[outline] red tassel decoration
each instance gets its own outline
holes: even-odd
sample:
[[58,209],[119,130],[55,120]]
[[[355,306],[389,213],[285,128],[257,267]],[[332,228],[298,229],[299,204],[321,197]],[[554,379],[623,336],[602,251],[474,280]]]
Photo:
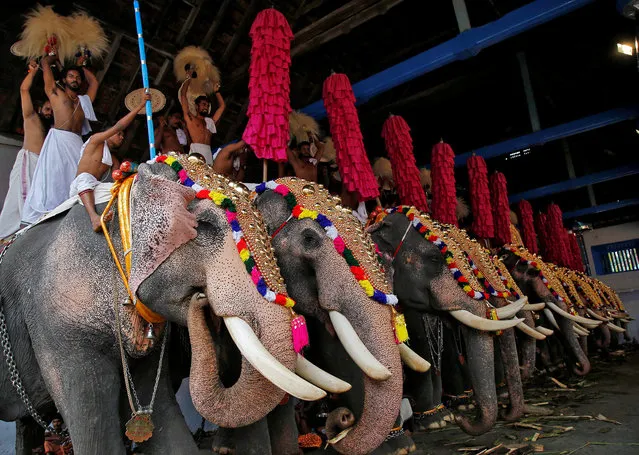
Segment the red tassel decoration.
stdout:
[[251,58],[249,70],[249,103],[247,113],[249,120],[242,138],[251,147],[258,158],[283,162],[287,160],[286,148],[289,140],[290,88],[290,44],[293,38],[293,34],[285,17],[275,9],[269,8],[258,13],[249,33],[252,40]]
[[457,204],[454,168],[454,161],[455,155],[450,146],[443,141],[433,146],[431,160],[432,196],[432,217],[441,223],[450,224],[457,226],[456,208]]
[[400,200],[403,205],[411,205],[424,212],[428,212],[428,207],[425,193],[421,184],[421,177],[418,169],[413,151],[413,145],[409,126],[405,120],[400,116],[391,115],[385,122],[382,129],[382,137],[385,141],[386,148],[392,165],[393,179],[396,185]]
[[304,317],[300,315],[296,315],[293,311],[294,316],[291,321],[291,327],[293,343],[294,349],[296,353],[301,353],[303,349],[309,345],[309,337],[306,322]]
[[508,199],[506,178],[502,172],[496,172],[491,175],[490,180],[491,199],[493,212],[493,217],[495,228],[495,233],[494,238],[497,245],[507,244],[511,242],[510,221],[510,209]]
[[567,231],[568,237],[568,243],[569,247],[572,257],[572,268],[577,271],[585,272],[585,268],[582,257],[576,234],[571,232]]
[[323,99],[330,127],[331,134],[336,151],[336,161],[343,184],[349,192],[356,193],[360,202],[379,197],[379,191],[377,182],[365,150],[355,103],[356,100],[348,77],[344,74],[334,74],[330,76],[324,81],[323,90]]
[[530,203],[525,200],[521,200],[518,205],[518,214],[520,226],[520,230],[525,247],[532,253],[538,254],[537,236],[535,232],[532,207]]
[[485,160],[480,156],[475,155],[470,157],[467,161],[470,191],[470,199],[473,217],[472,232],[478,237],[486,239],[494,237],[494,223],[489,190],[487,166]]
[[548,248],[547,255],[547,259],[554,264],[562,266],[569,266],[570,262],[563,224],[563,220],[562,213],[558,205],[554,204],[549,204],[547,211],[547,244]]
[[539,254],[546,259],[547,255],[547,244],[548,246],[547,237],[547,231],[546,227],[547,219],[546,215],[540,211],[535,217],[535,228],[537,233],[537,237],[539,242]]

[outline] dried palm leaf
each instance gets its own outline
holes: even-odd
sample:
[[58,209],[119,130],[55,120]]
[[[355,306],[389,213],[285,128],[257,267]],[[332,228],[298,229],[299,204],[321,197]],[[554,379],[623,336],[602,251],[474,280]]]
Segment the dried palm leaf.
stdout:
[[458,220],[462,220],[466,218],[470,215],[470,209],[467,203],[464,198],[458,196],[457,199],[456,212],[456,216]]
[[423,168],[420,171],[420,175],[421,185],[426,188],[430,190],[431,186],[432,188],[431,172],[429,169]]
[[28,59],[35,59],[42,56],[50,38],[55,36],[57,43],[58,58],[62,62],[75,56],[75,46],[73,41],[70,20],[55,13],[51,6],[44,7],[39,4],[36,8],[27,13],[26,18],[20,38],[21,42],[20,47],[20,52]]
[[83,12],[78,12],[68,19],[70,24],[72,40],[76,46],[76,51],[85,49],[89,51],[93,57],[101,57],[109,50],[109,43],[103,29],[97,20]]
[[197,46],[187,46],[180,51],[176,56],[174,60],[174,73],[179,83],[185,81],[187,76],[187,67],[193,70],[197,73],[197,77],[192,79],[191,86],[194,92],[208,94],[213,93],[221,82],[220,72],[218,68],[214,66],[213,61],[208,52],[202,48]]
[[312,117],[297,111],[292,111],[289,115],[289,129],[291,137],[298,143],[306,141],[309,141],[309,132],[319,137],[319,125]]
[[324,140],[324,152],[322,157],[320,161],[323,162],[334,162],[336,158],[336,151],[331,137],[327,136]]

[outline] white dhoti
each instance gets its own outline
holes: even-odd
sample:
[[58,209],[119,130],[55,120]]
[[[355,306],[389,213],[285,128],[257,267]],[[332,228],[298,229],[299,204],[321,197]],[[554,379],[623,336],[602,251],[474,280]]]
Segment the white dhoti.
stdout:
[[[79,195],[87,191],[92,191],[97,187],[100,182],[95,176],[87,172],[83,172],[75,177],[71,184],[69,191],[69,198]],[[102,154],[101,163],[110,167],[113,165],[112,156],[106,141],[104,140]],[[81,149],[81,155],[83,155],[87,146],[92,138],[89,138],[83,145]],[[101,182],[103,182],[108,178],[109,170],[107,170],[101,178]]]
[[203,156],[205,160],[208,165],[213,165],[213,160],[212,153],[210,145],[204,144],[195,143],[191,143],[190,150],[189,154],[199,154]]
[[23,208],[22,220],[27,223],[32,223],[48,212],[52,210],[67,199],[69,192],[69,188],[76,174],[83,144],[81,137],[74,133],[52,128],[46,136],[35,170],[30,188]]
[[10,174],[9,183],[9,187],[0,216],[0,239],[8,237],[17,231],[20,227],[22,218],[23,208],[31,183],[38,159],[38,154],[34,153],[23,148],[18,153]]

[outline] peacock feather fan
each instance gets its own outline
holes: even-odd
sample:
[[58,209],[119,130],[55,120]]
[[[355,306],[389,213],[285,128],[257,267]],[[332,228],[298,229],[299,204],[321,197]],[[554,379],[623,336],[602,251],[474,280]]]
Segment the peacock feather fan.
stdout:
[[27,59],[36,59],[42,56],[50,38],[55,36],[57,43],[58,58],[63,62],[74,57],[76,51],[73,39],[70,20],[55,13],[50,5],[46,7],[39,5],[24,16],[26,18],[20,38],[20,53]]
[[72,15],[68,20],[70,24],[72,39],[76,47],[76,53],[80,48],[84,48],[91,52],[92,57],[101,57],[109,50],[109,42],[105,34],[103,29],[97,20],[83,12],[78,12]]
[[309,141],[309,132],[319,137],[319,125],[312,117],[297,111],[292,111],[289,115],[289,126],[290,136],[298,143],[306,141]]

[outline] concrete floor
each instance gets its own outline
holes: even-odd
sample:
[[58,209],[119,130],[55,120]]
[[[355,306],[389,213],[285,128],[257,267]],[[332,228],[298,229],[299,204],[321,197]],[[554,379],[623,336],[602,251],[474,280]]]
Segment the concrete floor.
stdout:
[[[532,443],[543,447],[543,453],[570,455],[635,455],[639,454],[639,351],[616,357],[607,362],[593,358],[593,370],[584,380],[561,378],[561,372],[552,375],[576,391],[556,391],[560,388],[547,379],[525,389],[528,404],[548,402],[550,404],[538,407],[553,411],[553,415],[576,416],[603,416],[621,423],[621,425],[597,420],[540,420],[534,421],[535,417],[527,417],[522,421],[542,426],[542,430],[516,428],[501,422],[490,432],[479,437],[470,437],[455,427],[450,427],[427,434],[412,435],[421,453],[434,455],[453,454],[477,454],[481,452],[480,447],[489,449],[501,444],[511,447],[526,445],[516,453],[532,453]],[[560,431],[552,426],[573,427],[575,429],[553,437],[544,437]],[[501,454],[509,452],[505,446],[492,453]],[[540,434],[536,442],[529,441],[536,433]],[[464,448],[474,448],[477,450],[459,450]]]

